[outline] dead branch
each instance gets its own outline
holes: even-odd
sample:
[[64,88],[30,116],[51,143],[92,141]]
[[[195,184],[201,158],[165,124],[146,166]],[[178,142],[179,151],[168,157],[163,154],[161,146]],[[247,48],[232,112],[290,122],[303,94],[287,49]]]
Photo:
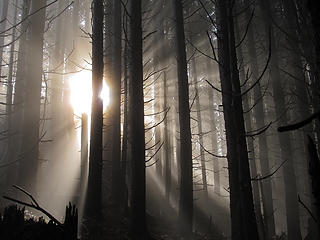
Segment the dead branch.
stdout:
[[50,218],[50,220],[51,220],[57,224],[57,225],[62,226],[62,223],[54,217],[51,214],[41,207],[39,205],[32,195],[22,188],[18,186],[14,185],[13,186],[13,187],[22,192],[26,195],[31,199],[31,203],[24,202],[10,197],[4,196],[2,197],[4,198],[11,201],[16,202],[16,203],[24,205],[37,210],[41,212],[46,215],[46,216]]

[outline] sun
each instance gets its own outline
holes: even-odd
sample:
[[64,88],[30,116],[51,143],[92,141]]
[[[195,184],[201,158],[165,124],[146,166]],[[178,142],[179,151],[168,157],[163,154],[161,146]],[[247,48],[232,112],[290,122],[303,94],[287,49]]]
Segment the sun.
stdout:
[[[69,78],[70,96],[70,103],[73,109],[75,114],[81,115],[82,113],[90,114],[91,110],[92,94],[92,72],[88,70],[83,70],[74,74]],[[105,110],[109,104],[110,100],[110,92],[109,88],[103,80],[103,87],[100,96],[103,101],[103,106]]]

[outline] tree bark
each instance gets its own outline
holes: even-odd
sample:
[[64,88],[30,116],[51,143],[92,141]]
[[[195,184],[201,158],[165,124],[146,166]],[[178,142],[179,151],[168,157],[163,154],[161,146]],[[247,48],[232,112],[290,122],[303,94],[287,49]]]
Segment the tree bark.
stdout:
[[176,26],[175,25],[176,33],[177,63],[178,81],[179,109],[180,140],[180,180],[179,218],[180,232],[187,237],[192,233],[193,219],[193,186],[192,151],[191,137],[190,120],[189,91],[187,67],[184,26],[183,9],[182,0],[175,0],[174,3]]
[[93,0],[92,15],[92,98],[91,121],[90,142],[89,165],[88,185],[86,201],[85,216],[89,218],[101,218],[101,200],[102,196],[101,192],[102,176],[102,138],[103,116],[103,103],[100,94],[102,89],[103,73],[103,4],[103,0]]
[[120,190],[119,188],[119,184],[122,180],[121,177],[121,164],[120,160],[121,158],[120,154],[121,150],[120,123],[121,116],[120,118],[121,88],[121,43],[122,39],[121,32],[122,27],[121,24],[121,2],[118,0],[114,0],[113,3],[114,8],[113,19],[113,47],[112,76],[110,88],[111,95],[110,98],[110,103],[112,118],[112,133],[113,137],[112,158],[112,184],[111,191],[112,201],[115,206],[120,207],[119,204],[122,198],[121,194],[124,194],[124,189]]
[[230,192],[230,200],[232,231],[232,239],[259,239],[253,203],[253,199],[246,141],[246,136],[243,115],[242,103],[239,76],[237,65],[237,58],[235,48],[234,31],[232,5],[231,1],[218,0],[217,3],[218,50],[219,62],[219,66],[224,114],[226,132],[228,164]]
[[[46,9],[42,8],[46,5],[47,0],[31,0],[31,12],[39,11],[30,18],[29,37],[27,41],[27,55],[26,59],[32,59],[32,61],[26,61],[25,75],[26,74],[25,96],[23,120],[22,153],[23,158],[20,162],[19,169],[19,186],[20,186],[28,190],[31,194],[36,195],[36,191],[39,149],[39,129],[40,113],[41,93],[42,75],[43,53],[43,40]],[[38,11],[41,7],[42,10]]]
[[133,239],[139,240],[140,239],[147,239],[146,214],[145,212],[146,208],[146,181],[145,158],[145,142],[144,119],[144,107],[143,84],[142,33],[142,17],[141,0],[137,0],[131,3],[131,10],[130,35],[131,47],[130,58],[131,56],[130,93],[131,133],[132,138],[131,147],[131,166],[132,170],[131,201],[131,231]]

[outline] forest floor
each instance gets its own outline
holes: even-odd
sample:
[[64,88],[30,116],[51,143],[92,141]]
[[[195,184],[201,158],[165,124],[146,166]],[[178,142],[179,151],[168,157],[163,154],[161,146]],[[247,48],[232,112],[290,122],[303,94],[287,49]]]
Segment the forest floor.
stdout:
[[[119,240],[130,240],[129,227],[129,219],[126,217],[113,216],[109,214],[106,214],[109,216],[104,218],[100,223],[92,222],[90,227],[86,229],[82,229],[82,233],[87,232],[82,239],[88,240],[93,239],[97,239],[102,240],[106,239]],[[183,238],[178,233],[177,229],[177,225],[174,219],[170,219],[166,217],[156,217],[147,215],[147,222],[150,240],[182,240]],[[222,235],[211,223],[209,228],[208,223],[202,223],[207,227],[199,228],[193,233],[192,240],[223,240],[227,238]],[[200,223],[198,226],[202,224]]]

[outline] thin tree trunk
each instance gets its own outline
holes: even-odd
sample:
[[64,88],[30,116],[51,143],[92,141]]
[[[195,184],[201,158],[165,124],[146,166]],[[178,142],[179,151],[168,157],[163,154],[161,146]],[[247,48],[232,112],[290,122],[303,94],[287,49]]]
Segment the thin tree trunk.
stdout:
[[[288,239],[296,240],[301,240],[299,209],[297,197],[297,190],[294,166],[293,165],[293,159],[291,141],[289,133],[279,133],[279,139],[281,151],[281,159],[287,161],[283,168],[283,172],[285,187],[285,201],[286,205],[287,227]],[[273,93],[275,105],[276,116],[281,117],[278,122],[279,126],[288,124],[288,117],[286,111],[286,105],[281,78],[279,70],[278,50],[276,46],[275,38],[273,29],[269,20],[272,18],[271,13],[270,5],[269,1],[264,1],[260,0],[260,7],[262,11],[262,15],[266,34],[270,31],[270,37],[272,53],[270,61],[271,74]]]
[[[253,181],[252,184],[253,196],[255,212],[257,220],[257,224],[258,228],[259,236],[261,240],[266,239],[266,233],[262,216],[261,209],[261,203],[259,185],[258,181]],[[258,175],[256,163],[254,143],[253,138],[249,137],[247,140],[248,154],[249,158],[250,172],[253,177],[257,177]],[[251,110],[244,115],[246,132],[253,132],[252,114]],[[244,109],[250,109],[250,103],[249,99],[250,97],[249,93],[242,98],[242,100]],[[238,61],[243,63],[243,49],[239,48],[237,53]],[[245,70],[244,65],[239,73],[240,78],[244,82],[246,81]],[[237,22],[235,25],[237,41],[239,43],[241,34],[240,35],[238,23]]]
[[[213,91],[210,87],[207,91],[207,95],[209,100],[210,123],[210,131],[212,135],[211,140],[211,150],[213,151],[217,151],[218,147],[217,130],[216,126],[217,122],[217,118],[215,112],[214,98]],[[221,161],[217,158],[213,157],[212,163],[213,162],[214,182],[214,192],[218,194],[219,196],[220,192],[220,166],[219,161]],[[211,79],[211,68],[210,59],[207,59],[206,68],[206,69],[208,76],[208,81],[212,83]]]
[[80,195],[79,208],[80,212],[79,217],[80,222],[82,220],[85,201],[86,190],[88,177],[88,115],[84,112],[81,117],[81,144],[80,173],[80,191],[79,195]]
[[196,96],[195,97],[195,105],[197,116],[197,126],[199,139],[200,151],[200,160],[201,166],[202,182],[203,188],[204,200],[205,204],[208,204],[208,192],[207,185],[208,187],[207,180],[207,173],[205,156],[203,136],[202,123],[200,99],[200,93],[198,85],[197,67],[195,59],[192,59],[191,66],[193,78],[193,82]]
[[[13,117],[13,105],[12,107],[13,99],[13,83],[14,67],[15,45],[14,38],[15,40],[16,34],[16,30],[15,27],[12,31],[12,36],[11,41],[12,43],[10,47],[10,54],[9,65],[7,85],[6,106],[7,121],[8,133],[8,141],[6,161],[8,163],[14,160],[16,156],[15,152],[16,145],[14,141],[14,136],[12,135],[16,134],[14,131],[16,127],[12,121]],[[8,168],[7,173],[7,187],[11,187],[11,186],[14,182],[16,167],[15,165],[12,165]],[[15,7],[13,24],[15,25],[17,20],[17,10],[18,0],[16,0],[15,3]]]
[[[123,134],[122,138],[121,167],[121,185],[122,183],[121,189],[127,193],[127,186],[126,182],[127,170],[127,164],[128,142],[128,103],[129,105],[128,98],[128,60],[127,62],[128,56],[128,44],[126,40],[124,48],[124,62],[123,66],[124,70],[123,76],[124,74],[123,87],[124,91],[123,116],[124,114],[123,121]],[[125,209],[127,208],[128,204],[128,194],[122,194],[123,199],[121,201],[121,206]],[[127,17],[125,17],[125,29],[127,32]]]
[[[264,216],[266,230],[266,234],[267,239],[271,239],[275,234],[275,230],[274,213],[272,192],[271,179],[267,178],[262,181],[264,191],[262,193],[264,197],[265,201],[263,201],[264,209],[265,209]],[[259,101],[256,105],[253,111],[256,121],[256,128],[261,129],[266,126],[264,104],[264,100],[262,95],[260,83],[258,83],[254,90],[254,97],[255,101]],[[255,41],[253,33],[252,26],[248,30],[248,43],[247,45],[251,68],[253,81],[254,83],[259,77],[258,68],[257,55],[255,47]],[[267,140],[266,135],[263,133],[258,136],[259,150],[259,156],[262,176],[266,175],[270,172],[269,159]],[[246,10],[246,21],[249,21],[250,17],[250,12]]]
[[[169,204],[170,195],[171,189],[171,169],[170,148],[169,134],[168,121],[168,115],[167,115],[164,120],[164,127],[163,131],[164,139],[164,147],[163,151],[164,155],[164,162],[165,166],[164,170],[165,180],[165,197],[168,204]],[[166,109],[168,108],[168,104],[167,102],[168,98],[167,93],[168,92],[167,75],[166,71],[164,69],[163,74],[163,108]]]

